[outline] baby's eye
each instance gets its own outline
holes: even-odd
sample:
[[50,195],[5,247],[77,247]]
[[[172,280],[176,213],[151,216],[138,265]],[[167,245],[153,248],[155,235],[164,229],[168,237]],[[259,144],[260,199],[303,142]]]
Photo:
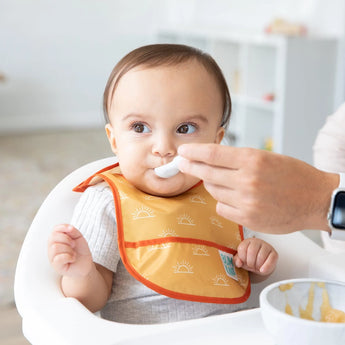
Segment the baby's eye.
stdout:
[[195,132],[196,128],[196,126],[192,124],[184,124],[180,125],[177,129],[177,133],[182,134],[190,134]]
[[142,123],[134,123],[132,126],[132,130],[133,128],[134,132],[139,133],[147,133],[149,132],[149,128],[144,124]]

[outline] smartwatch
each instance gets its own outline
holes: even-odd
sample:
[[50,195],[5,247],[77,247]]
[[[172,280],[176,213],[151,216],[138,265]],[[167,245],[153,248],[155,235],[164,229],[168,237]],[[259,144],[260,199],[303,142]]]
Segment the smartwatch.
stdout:
[[328,220],[329,226],[331,230],[330,237],[332,239],[345,241],[345,173],[340,173],[340,182],[338,188],[334,190],[332,194],[331,203],[328,215]]

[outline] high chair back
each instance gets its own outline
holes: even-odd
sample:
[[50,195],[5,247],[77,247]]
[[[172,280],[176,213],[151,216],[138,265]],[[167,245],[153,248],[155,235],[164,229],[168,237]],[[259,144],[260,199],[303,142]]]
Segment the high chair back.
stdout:
[[[34,345],[71,345],[150,344],[189,344],[208,344],[212,341],[238,340],[242,344],[273,344],[272,340],[264,330],[259,308],[250,310],[189,321],[155,325],[130,325],[107,321],[89,311],[75,299],[64,297],[59,286],[59,278],[50,266],[47,255],[47,243],[49,235],[55,225],[61,223],[69,223],[74,207],[80,196],[79,193],[72,192],[72,188],[97,171],[116,162],[116,158],[112,157],[90,163],[74,171],[59,183],[47,197],[38,211],[27,234],[21,250],[17,265],[15,280],[15,299],[18,310],[22,318],[23,335]],[[254,308],[259,306],[258,297],[262,288],[272,282],[288,278],[309,277],[345,280],[345,270],[339,262],[345,262],[344,258],[328,253],[301,233],[285,235],[256,235],[271,243],[279,253],[279,262],[275,271],[267,281],[253,286],[249,303]],[[251,332],[247,333],[250,326]]]

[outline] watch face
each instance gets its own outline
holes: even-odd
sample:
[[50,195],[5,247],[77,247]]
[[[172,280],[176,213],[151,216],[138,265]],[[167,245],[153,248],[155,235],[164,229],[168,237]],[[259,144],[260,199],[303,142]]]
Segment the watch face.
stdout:
[[332,217],[331,222],[333,227],[336,228],[341,229],[345,229],[345,191],[341,191],[336,194],[334,201]]

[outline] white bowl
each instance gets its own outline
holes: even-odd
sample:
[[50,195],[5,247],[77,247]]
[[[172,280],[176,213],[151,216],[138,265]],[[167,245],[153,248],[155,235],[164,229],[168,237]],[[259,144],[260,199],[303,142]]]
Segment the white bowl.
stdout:
[[[328,294],[331,307],[345,312],[345,283],[336,281],[330,281],[319,279],[294,279],[277,282],[266,287],[260,294],[260,304],[263,320],[266,328],[273,337],[277,345],[345,345],[345,323],[338,323],[320,322],[320,307],[323,301],[322,292],[323,289],[316,284],[314,289],[313,310],[312,316],[315,321],[300,318],[299,313],[299,307],[306,308],[310,294],[310,290],[312,282],[320,282],[324,283]],[[293,284],[292,288],[282,292],[279,287],[289,283]],[[285,310],[287,303],[291,308],[294,316],[287,314]]]

